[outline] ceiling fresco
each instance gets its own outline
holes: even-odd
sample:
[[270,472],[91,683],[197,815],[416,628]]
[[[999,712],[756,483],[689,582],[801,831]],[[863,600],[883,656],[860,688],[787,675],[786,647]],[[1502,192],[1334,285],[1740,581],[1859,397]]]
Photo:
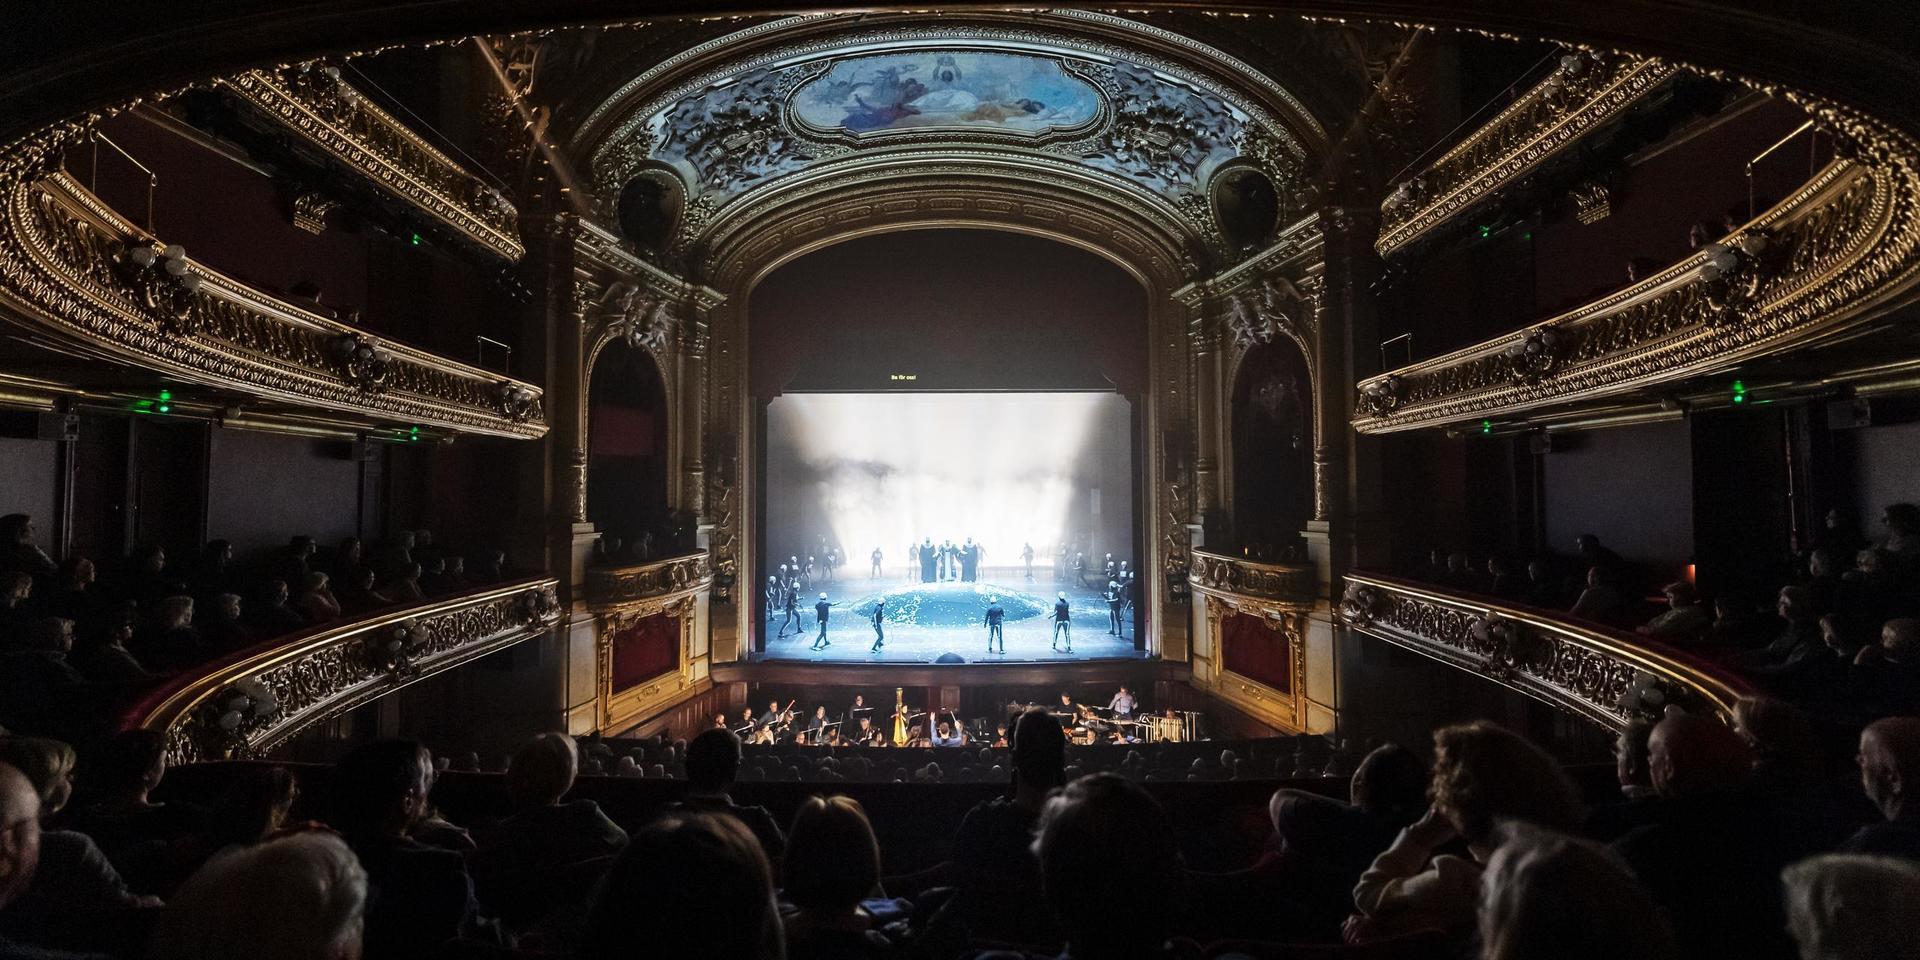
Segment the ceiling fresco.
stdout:
[[1036,137],[1087,125],[1098,119],[1104,100],[1090,81],[1072,74],[1059,59],[1024,54],[986,51],[934,50],[901,55],[887,54],[836,60],[825,73],[799,86],[789,106],[792,115],[809,130],[865,137],[932,128],[947,128]]

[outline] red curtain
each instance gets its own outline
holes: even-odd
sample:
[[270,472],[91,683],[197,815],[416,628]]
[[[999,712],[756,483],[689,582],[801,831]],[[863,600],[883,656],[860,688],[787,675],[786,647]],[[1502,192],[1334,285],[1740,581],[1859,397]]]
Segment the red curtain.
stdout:
[[1259,682],[1284,693],[1292,694],[1292,654],[1285,633],[1267,618],[1234,612],[1223,617],[1221,623],[1222,662],[1226,670]]
[[679,660],[678,649],[681,631],[679,617],[669,614],[661,613],[638,620],[616,631],[612,638],[612,689],[617,693],[675,670]]

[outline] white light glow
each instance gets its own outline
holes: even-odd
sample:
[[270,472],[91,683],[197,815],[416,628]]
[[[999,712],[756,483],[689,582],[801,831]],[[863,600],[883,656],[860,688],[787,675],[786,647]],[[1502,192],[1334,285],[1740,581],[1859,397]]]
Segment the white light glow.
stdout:
[[[1106,497],[1104,523],[1124,529],[1132,495],[1125,457],[1129,411],[1125,400],[1111,393],[927,393],[923,394],[800,394],[780,396],[769,404],[769,555],[781,555],[806,547],[783,543],[831,531],[853,568],[862,569],[875,545],[884,551],[889,569],[903,567],[909,542],[974,539],[985,547],[988,566],[1014,566],[1022,543],[1033,543],[1043,566],[1063,537],[1087,534],[1070,526],[1077,500],[1084,517],[1090,498]],[[816,504],[825,517],[782,517],[777,504]],[[1117,458],[1119,476],[1100,476],[1101,465]],[[791,457],[770,448],[791,446]]]

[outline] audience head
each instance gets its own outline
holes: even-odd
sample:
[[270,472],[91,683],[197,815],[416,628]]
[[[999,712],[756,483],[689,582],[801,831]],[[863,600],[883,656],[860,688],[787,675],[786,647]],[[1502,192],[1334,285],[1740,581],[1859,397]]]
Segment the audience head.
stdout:
[[37,796],[42,819],[50,818],[66,806],[72,795],[72,776],[77,760],[74,749],[65,742],[39,737],[0,737],[0,762],[12,767],[28,778]]
[[515,809],[526,809],[556,804],[571,788],[578,772],[579,758],[575,741],[563,733],[551,732],[538,735],[524,745],[513,755],[504,780],[510,799]]
[[144,796],[159,785],[167,769],[165,734],[154,730],[137,729],[118,732],[101,744],[89,758],[88,779],[89,789],[97,788],[114,796],[124,798]]
[[1479,926],[1482,960],[1670,960],[1678,955],[1673,935],[1660,909],[1626,869],[1599,848],[1558,833],[1523,824],[1511,824],[1498,831],[1501,842],[1482,875]]
[[75,555],[68,557],[61,562],[59,569],[59,581],[67,587],[85,587],[97,581],[97,567],[90,558]]
[[1879,572],[1884,568],[1884,552],[1876,548],[1868,547],[1857,552],[1855,559],[1855,567],[1862,573],[1870,576]]
[[9,514],[0,517],[0,542],[11,543],[32,543],[34,529],[31,517],[26,514]]
[[[1121,956],[1143,954],[1162,943],[1171,931],[1173,920],[1184,908],[1184,867],[1164,810],[1143,788],[1113,774],[1096,774],[1075,781],[1049,799],[1037,825],[1033,849],[1040,864],[1046,899],[1076,956]],[[1155,885],[1156,895],[1129,903],[1125,909],[1117,909],[1112,891],[1088,878],[1115,876],[1140,879]]]
[[35,650],[64,654],[71,651],[74,637],[73,620],[57,617],[42,617],[33,621],[28,628],[26,638],[28,648]]
[[1906,535],[1920,531],[1920,505],[1902,502],[1888,505],[1883,510],[1881,521],[1891,533]]
[[27,888],[38,864],[40,833],[40,807],[37,793],[28,778],[10,765],[0,762],[0,909],[4,907]]
[[156,614],[156,623],[162,629],[168,630],[181,629],[189,626],[193,620],[194,610],[194,599],[190,596],[169,596],[161,601]]
[[135,549],[132,555],[135,569],[157,574],[165,570],[167,560],[164,548],[157,545],[143,545]]
[[1920,659],[1920,618],[1909,618],[1890,619],[1883,625],[1880,640],[1880,648],[1885,659],[1898,663],[1913,663]]
[[1820,749],[1814,720],[1807,712],[1791,703],[1771,697],[1745,697],[1736,703],[1734,713],[1735,729],[1752,748],[1757,768],[1799,776],[1814,776],[1818,774]]
[[1353,803],[1366,812],[1386,822],[1403,826],[1417,821],[1427,809],[1426,790],[1431,778],[1430,770],[1424,761],[1410,750],[1398,744],[1388,743],[1375,748],[1362,758],[1351,779],[1350,795]]
[[211,828],[216,841],[243,845],[260,842],[282,826],[299,796],[298,782],[292,771],[284,767],[251,766],[244,769],[230,782],[213,809]]
[[1753,766],[1753,752],[1747,741],[1726,724],[1715,718],[1670,711],[1654,728],[1649,739],[1649,769],[1654,787],[1662,797],[1679,798],[1715,794],[1738,787],[1750,778]]
[[877,838],[860,803],[845,796],[815,797],[807,799],[797,812],[788,835],[782,867],[782,888],[787,898],[800,909],[817,914],[849,913],[877,889],[880,879],[880,852]]
[[336,767],[334,781],[336,815],[333,822],[349,836],[389,836],[403,834],[424,816],[428,810],[432,773],[432,758],[423,743],[406,739],[387,739],[368,743],[350,752]]
[[236,622],[242,618],[242,599],[239,595],[231,593],[217,594],[213,599],[211,612],[215,622]]
[[266,604],[274,606],[285,604],[289,598],[289,587],[285,580],[277,579],[271,579],[264,582],[260,587],[257,595],[259,600]]
[[671,813],[636,832],[604,878],[586,918],[577,955],[583,960],[629,960],[644,943],[647,954],[679,960],[781,960],[785,954],[774,900],[770,868],[757,840],[736,817],[722,815]]
[[1817,598],[1809,588],[1797,585],[1783,587],[1779,594],[1775,610],[1782,619],[1801,622],[1812,620],[1817,614]]
[[1479,721],[1440,728],[1434,734],[1435,758],[1430,796],[1434,809],[1448,820],[1467,842],[1483,846],[1491,842],[1493,829],[1500,820],[1515,819],[1555,829],[1570,830],[1576,827],[1582,815],[1578,792],[1557,761],[1532,742],[1491,722]]
[[1857,760],[1865,793],[1889,820],[1913,818],[1920,815],[1920,806],[1905,803],[1908,783],[1920,788],[1920,718],[1903,716],[1880,719],[1867,726],[1861,733]]
[[234,554],[233,548],[229,540],[215,539],[207,542],[203,550],[203,559],[206,566],[210,569],[217,570],[225,566],[232,561]]
[[1904,960],[1915,955],[1914,930],[1920,927],[1920,867],[1905,859],[1859,855],[1827,855],[1815,857],[1787,867],[1782,874],[1787,926],[1799,947],[1802,960]]
[[152,960],[357,960],[360,954],[369,878],[356,857],[340,837],[324,832],[305,832],[247,847],[231,847],[212,858],[177,890],[153,936]]
[[1824,549],[1815,549],[1809,554],[1808,563],[1808,572],[1810,576],[1817,579],[1829,577],[1836,573],[1834,561],[1831,551]]
[[16,605],[27,600],[30,596],[33,583],[32,576],[24,571],[8,571],[0,574],[0,600],[4,600],[9,606]]
[[327,573],[320,571],[311,571],[304,577],[302,585],[303,593],[309,594],[323,592],[328,589],[330,578]]
[[1045,792],[1065,784],[1066,752],[1066,738],[1057,720],[1042,708],[1031,708],[1023,712],[1016,721],[1011,748],[1014,775],[1017,785],[1032,790]]
[[1638,718],[1629,720],[1621,729],[1614,744],[1617,780],[1623,788],[1639,787],[1652,788],[1652,782],[1649,766],[1649,743],[1653,727],[1651,722]]
[[[698,791],[719,791],[727,789],[734,782],[740,766],[742,746],[739,737],[729,730],[716,728],[701,733],[689,742],[685,764],[689,788]],[[751,718],[751,708],[745,714]]]
[[1699,593],[1693,584],[1686,581],[1676,581],[1666,585],[1663,589],[1663,593],[1672,609],[1697,605],[1699,601]]

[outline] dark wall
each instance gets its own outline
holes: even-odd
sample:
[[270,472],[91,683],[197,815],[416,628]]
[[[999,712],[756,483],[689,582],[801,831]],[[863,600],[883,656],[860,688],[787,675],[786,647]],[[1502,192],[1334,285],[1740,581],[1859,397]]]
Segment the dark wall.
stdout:
[[1548,546],[1558,553],[1572,553],[1576,536],[1592,532],[1621,555],[1669,577],[1678,574],[1694,552],[1694,490],[1690,423],[1676,421],[1614,428],[1554,436],[1554,451],[1544,456],[1543,477],[1545,533]]
[[[753,291],[749,309],[750,390],[755,397],[769,398],[787,390],[960,389],[1113,389],[1134,394],[1145,386],[1147,336],[1144,291],[1136,280],[1103,257],[1052,241],[992,230],[942,229],[891,233],[848,241],[803,257],[774,271]],[[904,385],[888,379],[890,373],[916,373],[919,379]]]
[[52,441],[6,438],[0,440],[0,491],[4,491],[4,498],[0,500],[0,514],[25,513],[35,517],[41,546],[47,546],[55,503],[55,471],[56,443]]
[[1920,422],[1866,427],[1849,433],[1852,443],[1851,467],[1854,479],[1846,499],[1853,506],[1859,521],[1871,536],[1881,533],[1874,523],[1881,509],[1892,502],[1920,503]]
[[215,430],[211,436],[208,478],[208,538],[230,540],[241,557],[280,545],[292,534],[310,534],[323,544],[360,534],[361,466],[349,443],[237,430]]

